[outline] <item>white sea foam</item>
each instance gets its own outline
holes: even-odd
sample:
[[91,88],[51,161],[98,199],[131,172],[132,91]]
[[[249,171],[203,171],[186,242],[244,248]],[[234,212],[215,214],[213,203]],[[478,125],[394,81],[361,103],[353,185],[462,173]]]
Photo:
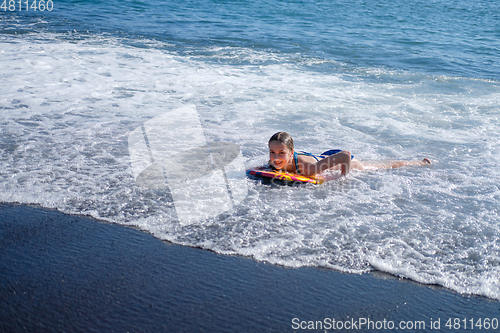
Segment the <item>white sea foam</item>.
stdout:
[[[500,95],[497,82],[373,70],[307,71],[308,62],[299,63],[275,54],[255,53],[247,49],[225,48],[221,57],[241,59],[230,63],[214,61],[214,49],[208,57],[181,55],[162,47],[135,48],[112,38],[91,38],[74,41],[64,40],[55,35],[31,37],[2,37],[0,48],[3,62],[1,75],[0,201],[38,204],[73,214],[85,214],[126,225],[136,225],[159,238],[182,244],[207,248],[221,253],[246,255],[261,260],[288,266],[322,266],[349,272],[364,272],[377,269],[425,283],[436,283],[463,293],[478,294],[500,299],[499,266],[500,261],[499,188],[499,117]],[[249,167],[265,162],[267,138],[280,129],[293,134],[297,148],[319,153],[330,148],[349,149],[359,160],[419,159],[431,157],[434,166],[386,171],[354,172],[346,178],[320,186],[275,187],[248,180],[248,196],[231,211],[195,224],[181,225],[177,219],[171,193],[167,190],[144,189],[136,186],[127,146],[129,134],[140,125],[169,111],[188,105],[196,105],[206,140],[232,142],[240,146]]]

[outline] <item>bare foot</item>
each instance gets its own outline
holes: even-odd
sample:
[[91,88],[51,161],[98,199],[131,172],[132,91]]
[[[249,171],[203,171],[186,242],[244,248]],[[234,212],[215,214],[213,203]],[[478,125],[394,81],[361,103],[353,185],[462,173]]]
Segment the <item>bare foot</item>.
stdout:
[[422,161],[422,165],[423,165],[430,164],[428,165],[432,164],[430,159],[428,158],[424,158]]

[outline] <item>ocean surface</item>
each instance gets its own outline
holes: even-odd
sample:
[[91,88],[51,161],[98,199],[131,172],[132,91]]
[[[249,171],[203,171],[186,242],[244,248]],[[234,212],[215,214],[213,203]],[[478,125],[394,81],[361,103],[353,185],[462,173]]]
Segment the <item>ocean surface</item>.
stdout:
[[[444,286],[463,294],[482,295],[500,301],[500,120],[500,3],[492,0],[318,1],[158,1],[53,1],[36,11],[22,3],[0,9],[0,202],[38,205],[71,214],[86,215],[124,225],[135,226],[173,243],[209,249],[218,253],[248,256],[257,260],[292,267],[314,266],[355,273],[378,270],[419,282]],[[130,145],[132,133],[177,110],[195,110],[205,142],[228,142],[237,145],[246,168],[265,163],[268,138],[277,131],[288,131],[294,138],[296,148],[317,153],[334,148],[347,149],[362,161],[432,159],[432,166],[373,171],[353,171],[349,176],[317,186],[279,186],[244,177],[244,196],[223,213],[183,224],[175,203],[178,195],[193,196],[178,188],[149,188],[138,186]]]

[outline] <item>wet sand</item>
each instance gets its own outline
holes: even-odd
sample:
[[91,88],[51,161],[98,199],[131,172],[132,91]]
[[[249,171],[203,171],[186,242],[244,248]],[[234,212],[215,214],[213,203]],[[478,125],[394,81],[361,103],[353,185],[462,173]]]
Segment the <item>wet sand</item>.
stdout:
[[[464,296],[440,287],[423,285],[376,272],[367,274],[346,274],[331,270],[312,267],[295,269],[272,265],[244,257],[219,255],[205,250],[174,245],[157,239],[146,232],[81,216],[71,216],[52,210],[20,205],[0,204],[0,332],[264,332],[323,331],[392,332],[402,324],[416,332],[441,332],[476,331],[470,328],[470,319],[500,318],[500,302],[477,296]],[[450,318],[460,318],[461,330],[451,329],[445,325]],[[469,326],[464,330],[464,318]]]

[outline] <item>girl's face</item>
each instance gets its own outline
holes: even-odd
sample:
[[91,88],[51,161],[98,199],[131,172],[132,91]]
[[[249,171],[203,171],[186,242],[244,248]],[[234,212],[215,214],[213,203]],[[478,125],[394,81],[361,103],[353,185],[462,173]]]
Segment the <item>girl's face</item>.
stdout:
[[277,169],[280,170],[286,167],[287,164],[293,160],[293,150],[289,150],[284,144],[278,141],[271,141],[269,144],[270,163]]

